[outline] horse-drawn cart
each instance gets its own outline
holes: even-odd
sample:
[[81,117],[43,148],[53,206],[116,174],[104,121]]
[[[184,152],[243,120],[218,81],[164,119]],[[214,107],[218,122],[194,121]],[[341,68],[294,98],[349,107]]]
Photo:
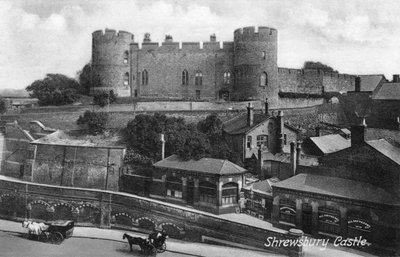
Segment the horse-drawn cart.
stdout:
[[50,223],[41,223],[30,221],[24,221],[22,225],[23,227],[28,228],[28,235],[29,239],[36,240],[44,242],[51,242],[56,244],[60,244],[63,240],[72,236],[74,227],[74,221],[54,221]]

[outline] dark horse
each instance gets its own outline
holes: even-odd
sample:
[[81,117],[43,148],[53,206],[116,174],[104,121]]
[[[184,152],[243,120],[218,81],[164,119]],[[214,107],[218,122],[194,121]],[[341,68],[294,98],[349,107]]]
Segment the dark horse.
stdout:
[[124,233],[122,239],[127,239],[130,246],[130,251],[132,251],[132,245],[139,245],[139,246],[144,253],[151,253],[154,251],[156,251],[155,247],[151,244],[149,240],[139,237],[133,237],[129,235],[126,233]]

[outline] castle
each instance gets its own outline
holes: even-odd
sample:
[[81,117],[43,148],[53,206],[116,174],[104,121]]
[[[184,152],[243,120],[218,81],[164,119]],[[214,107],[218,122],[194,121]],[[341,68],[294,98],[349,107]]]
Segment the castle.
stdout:
[[215,35],[210,35],[210,42],[174,42],[172,36],[167,35],[163,43],[151,42],[150,34],[146,34],[142,43],[135,42],[133,34],[125,31],[117,31],[108,29],[95,31],[92,35],[92,81],[95,86],[91,91],[112,89],[120,96],[158,99],[217,100],[221,99],[237,101],[244,100],[258,100],[268,98],[273,107],[278,105],[280,93],[322,95],[327,92],[346,92],[354,89],[355,76],[335,73],[325,73],[319,70],[305,70],[281,68],[277,66],[277,46],[278,33],[276,29],[265,27],[246,27],[234,30],[234,42],[217,42]]

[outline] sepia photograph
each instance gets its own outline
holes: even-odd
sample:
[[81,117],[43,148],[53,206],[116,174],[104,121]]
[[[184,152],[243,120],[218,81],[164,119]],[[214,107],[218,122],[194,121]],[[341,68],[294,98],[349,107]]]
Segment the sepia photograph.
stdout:
[[391,0],[59,0],[0,0],[0,257],[125,257],[129,256],[192,257],[276,256],[303,257],[400,257],[400,1]]

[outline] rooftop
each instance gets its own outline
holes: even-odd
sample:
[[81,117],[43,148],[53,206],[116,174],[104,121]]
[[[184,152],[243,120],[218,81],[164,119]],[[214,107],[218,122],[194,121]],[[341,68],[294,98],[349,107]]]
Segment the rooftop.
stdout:
[[373,97],[373,99],[390,100],[400,100],[400,83],[383,83],[381,87],[376,93]]
[[280,181],[278,178],[271,178],[269,179],[268,179],[256,182],[250,185],[245,187],[245,189],[252,190],[255,192],[266,194],[264,193],[272,193],[272,189],[271,185],[276,183]]
[[368,183],[334,177],[306,174],[302,173],[277,183],[273,185],[273,187],[291,190],[301,191],[309,193],[313,193],[330,196],[369,202],[381,204],[396,205],[400,205],[400,199],[394,195],[381,188]]
[[398,148],[391,144],[387,141],[384,139],[378,139],[380,140],[375,140],[367,141],[366,143],[385,156],[393,161],[399,165],[400,165],[400,148]]
[[385,79],[384,75],[380,74],[376,74],[374,75],[361,75],[359,76],[361,80],[360,91],[374,91],[375,89],[383,79],[384,81]]
[[[279,153],[273,154],[269,152],[265,151],[266,152],[262,152],[262,160],[265,161],[274,161],[286,163],[290,163],[291,162],[290,157],[290,153]],[[306,166],[318,166],[318,158],[314,156],[307,155],[301,154],[300,157],[299,161],[299,165]]]
[[210,158],[203,158],[199,160],[190,160],[186,161],[182,160],[176,155],[172,155],[154,164],[155,167],[161,168],[165,168],[181,170],[186,171],[191,171],[203,173],[223,175],[234,174],[242,174],[247,172],[247,170],[227,160],[218,159]]
[[326,135],[318,137],[310,137],[310,139],[324,154],[328,154],[342,150],[351,146],[351,141],[342,137],[341,135],[337,134],[329,134],[331,135]]
[[89,135],[85,134],[80,131],[66,131],[58,130],[53,133],[31,142],[32,144],[43,145],[49,145],[72,146],[85,147],[108,148],[118,148],[122,149],[126,147],[119,143],[120,139],[119,133],[111,133],[107,135]]
[[258,114],[254,113],[253,119],[254,118],[252,126],[248,126],[247,123],[247,114],[243,114],[225,122],[224,123],[224,131],[230,134],[241,134],[245,133],[258,125],[262,122],[270,118],[264,114]]

